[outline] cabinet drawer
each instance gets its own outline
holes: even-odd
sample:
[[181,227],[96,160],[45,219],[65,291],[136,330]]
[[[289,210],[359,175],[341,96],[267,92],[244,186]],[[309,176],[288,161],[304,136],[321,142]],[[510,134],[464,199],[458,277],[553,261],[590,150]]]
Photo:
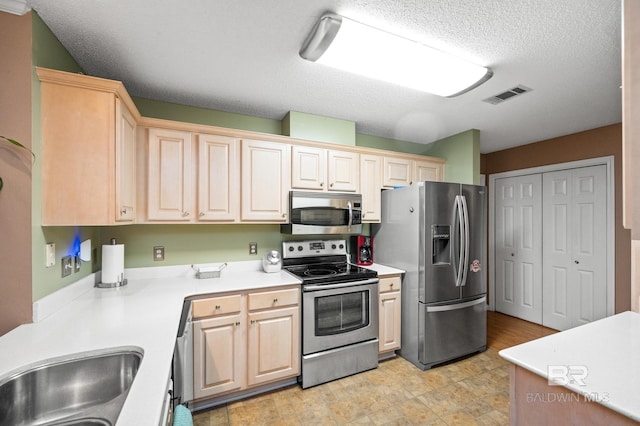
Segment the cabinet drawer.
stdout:
[[291,305],[295,305],[299,304],[299,300],[300,288],[292,288],[291,289],[279,290],[256,293],[252,293],[248,295],[249,299],[249,310],[263,309]]
[[197,318],[233,313],[241,311],[241,305],[242,295],[232,295],[230,296],[225,296],[199,300],[194,300],[192,303],[192,314],[193,318]]
[[394,291],[401,291],[401,276],[392,276],[388,277],[380,278],[379,283],[379,293]]

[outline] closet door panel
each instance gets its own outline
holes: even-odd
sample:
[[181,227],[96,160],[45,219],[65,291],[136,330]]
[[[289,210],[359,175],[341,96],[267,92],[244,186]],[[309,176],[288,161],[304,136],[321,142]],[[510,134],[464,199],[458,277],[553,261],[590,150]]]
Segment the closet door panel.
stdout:
[[541,254],[541,176],[537,174],[496,180],[495,236],[496,254],[496,309],[501,312],[540,324],[542,315]]
[[556,329],[563,330],[593,321],[605,317],[607,297],[606,290],[606,242],[607,238],[606,221],[606,165],[543,173],[543,202],[544,220],[543,237],[544,243],[543,258],[543,325]]

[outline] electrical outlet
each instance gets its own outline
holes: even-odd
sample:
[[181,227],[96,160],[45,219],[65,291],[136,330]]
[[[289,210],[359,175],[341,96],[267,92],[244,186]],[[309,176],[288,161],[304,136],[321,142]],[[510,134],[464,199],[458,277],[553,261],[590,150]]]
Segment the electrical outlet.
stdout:
[[249,245],[249,254],[252,255],[257,255],[258,249],[258,247],[257,242],[250,242]]
[[164,246],[154,246],[153,249],[153,257],[154,261],[164,261],[165,257],[165,250]]
[[79,256],[74,256],[74,273],[76,273],[80,271],[81,269],[81,260]]
[[68,276],[72,273],[73,269],[73,260],[72,256],[66,256],[61,258],[61,277],[64,277],[63,278]]

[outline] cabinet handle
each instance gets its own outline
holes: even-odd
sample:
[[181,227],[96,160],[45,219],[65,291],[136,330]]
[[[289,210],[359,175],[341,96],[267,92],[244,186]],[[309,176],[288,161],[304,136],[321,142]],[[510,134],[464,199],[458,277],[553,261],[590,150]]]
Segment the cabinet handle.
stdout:
[[121,212],[122,215],[127,214],[127,209],[122,209]]
[[184,211],[182,215],[183,217],[187,217],[191,214],[187,211],[186,211],[185,212]]
[[215,308],[217,310],[218,310],[222,307],[220,305],[216,305]]
[[393,287],[394,285],[394,284],[392,281],[390,284],[390,287]]
[[366,214],[363,213],[362,216],[363,220],[366,216]]
[[323,187],[324,183],[322,181],[320,184],[320,187]]
[[579,264],[579,261],[577,260],[573,261],[576,263],[574,264]]
[[204,212],[200,212],[199,215],[199,216],[203,216],[206,214]]
[[238,322],[235,323],[236,326],[239,326],[240,324],[239,320]]
[[275,297],[273,300],[273,303],[277,303],[278,301],[277,297],[276,299]]
[[333,187],[334,185],[334,183],[332,183],[331,182],[330,187]]
[[285,214],[284,212],[282,215],[283,218],[286,218],[287,216],[286,212]]
[[256,322],[255,320],[251,320],[250,323],[253,324]]

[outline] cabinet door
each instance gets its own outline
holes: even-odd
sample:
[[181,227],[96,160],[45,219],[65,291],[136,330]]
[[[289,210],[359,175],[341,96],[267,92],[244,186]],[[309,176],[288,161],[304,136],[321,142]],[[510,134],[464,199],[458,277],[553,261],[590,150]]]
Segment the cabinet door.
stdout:
[[300,372],[299,306],[269,310],[249,313],[248,336],[248,386],[257,385],[280,379],[297,376]]
[[241,188],[242,192],[241,217],[242,221],[263,222],[287,222],[288,198],[291,176],[290,145],[272,142],[251,140],[242,140],[242,169]]
[[383,183],[385,187],[406,186],[411,185],[413,178],[413,173],[412,169],[413,165],[413,161],[408,159],[389,157],[384,157],[383,162]]
[[198,177],[198,221],[233,221],[238,219],[239,199],[239,164],[237,154],[237,140],[231,137],[203,134],[199,134],[198,139],[199,160]]
[[390,276],[388,277],[380,277],[379,290],[379,299],[380,303],[379,318],[379,353],[395,350],[401,347],[401,276]]
[[413,166],[414,174],[413,182],[428,181],[442,181],[444,177],[443,174],[443,165],[426,161],[414,161],[414,168]]
[[333,191],[358,192],[360,176],[359,167],[359,153],[345,151],[328,150],[328,172],[329,186],[328,190]]
[[298,146],[292,146],[292,188],[298,189],[321,190],[325,188],[327,168],[326,150],[321,148]]
[[116,221],[133,221],[135,218],[136,190],[136,171],[135,167],[136,137],[136,130],[137,124],[133,117],[126,107],[121,103],[120,99],[116,98],[116,160],[115,164],[116,172],[115,192],[116,202]]
[[148,153],[148,219],[166,221],[191,221],[192,196],[191,173],[191,134],[187,132],[159,129],[149,129]]
[[193,322],[194,354],[194,397],[199,398],[211,396],[230,391],[241,389],[245,381],[244,376],[245,372],[244,365],[245,356],[244,345],[244,337],[242,332],[241,315],[234,315],[195,321]]
[[401,297],[400,292],[379,293],[380,304],[379,323],[379,352],[383,352],[400,349],[400,313]]
[[362,206],[363,222],[380,222],[381,218],[381,199],[382,177],[382,161],[381,157],[373,155],[360,155],[361,174],[360,177],[360,185],[362,196]]

